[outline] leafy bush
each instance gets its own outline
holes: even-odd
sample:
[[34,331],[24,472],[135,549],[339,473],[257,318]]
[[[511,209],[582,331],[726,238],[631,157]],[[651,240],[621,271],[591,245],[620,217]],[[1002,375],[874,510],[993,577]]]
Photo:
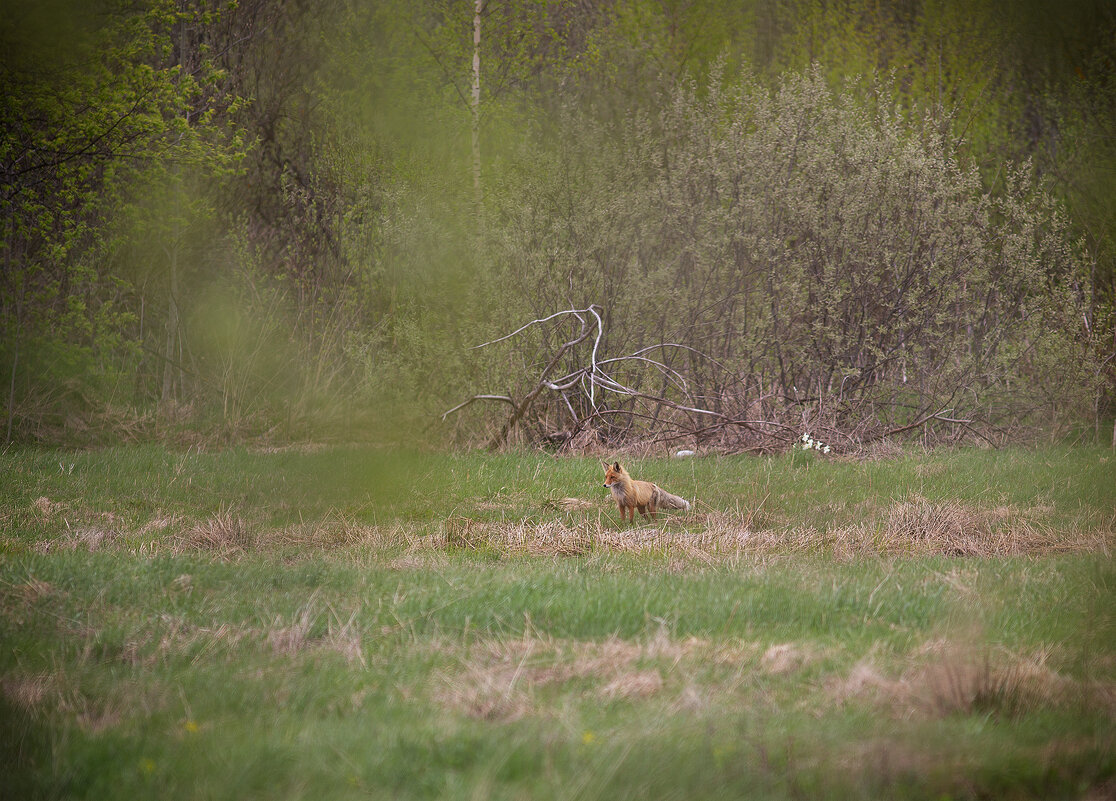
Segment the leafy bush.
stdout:
[[[505,282],[530,304],[524,313],[539,319],[559,309],[599,304],[605,325],[598,360],[640,352],[652,358],[618,361],[608,376],[629,391],[575,392],[550,393],[537,403],[536,418],[570,419],[575,429],[594,427],[609,437],[690,436],[736,447],[794,441],[804,425],[838,431],[837,449],[908,430],[938,437],[996,436],[1016,427],[1056,428],[1080,416],[1094,397],[1094,370],[1080,322],[1089,285],[1080,247],[1072,240],[1065,215],[1028,165],[1007,165],[1001,192],[986,191],[975,167],[964,163],[940,121],[892,106],[887,87],[869,79],[832,92],[818,69],[785,76],[775,90],[714,75],[706,92],[685,84],[658,115],[633,116],[611,130],[570,110],[545,162],[525,165],[522,183],[500,205],[507,226],[499,247]],[[514,341],[528,364],[566,338],[564,329]],[[568,355],[571,371],[589,363],[587,348]],[[525,322],[508,318],[505,332]]]

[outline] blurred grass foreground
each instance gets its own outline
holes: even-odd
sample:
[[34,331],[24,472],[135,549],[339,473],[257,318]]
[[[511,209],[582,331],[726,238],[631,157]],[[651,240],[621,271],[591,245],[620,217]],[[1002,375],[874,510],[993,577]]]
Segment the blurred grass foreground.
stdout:
[[655,524],[621,525],[595,460],[530,453],[438,454],[309,447],[178,452],[159,446],[127,446],[94,451],[8,450],[0,455],[0,745],[4,798],[523,798],[1103,798],[1116,787],[1116,573],[1113,568],[1116,461],[1103,449],[969,450],[885,459],[707,456],[629,461],[629,470],[693,501],[694,512],[661,516]]

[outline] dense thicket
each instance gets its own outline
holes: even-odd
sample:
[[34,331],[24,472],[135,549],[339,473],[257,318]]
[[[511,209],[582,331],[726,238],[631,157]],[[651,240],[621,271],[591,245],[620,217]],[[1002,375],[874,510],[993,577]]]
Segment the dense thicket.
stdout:
[[[527,303],[521,318],[542,318],[557,309],[600,306],[603,335],[568,351],[531,417],[546,420],[537,433],[566,429],[574,436],[590,425],[607,437],[680,438],[687,434],[733,446],[775,444],[798,426],[834,430],[852,444],[922,421],[956,433],[1012,426],[1036,416],[1084,417],[1097,389],[1084,321],[1092,303],[1088,271],[1061,211],[1028,168],[1011,168],[1001,193],[987,193],[975,167],[960,163],[953,145],[930,120],[910,124],[893,108],[885,85],[831,92],[817,69],[782,79],[774,92],[753,83],[722,90],[715,84],[700,98],[692,86],[681,86],[654,118],[634,117],[614,136],[581,119],[575,140],[562,142],[549,163],[535,159],[502,212],[504,286]],[[527,392],[539,372],[500,365],[489,378],[498,387],[500,372],[523,376]],[[538,340],[541,353],[552,351],[569,330],[556,321],[557,331]],[[599,143],[589,156],[577,147],[591,137]]]
[[[13,2],[2,28],[0,196],[4,218],[0,321],[6,440],[168,435],[192,429],[225,435],[410,437],[472,441],[663,441],[768,448],[791,442],[805,426],[848,448],[888,435],[989,439],[1100,428],[1113,405],[1116,178],[1113,16],[1104,3],[1079,0],[1052,14],[1042,4],[905,1],[832,3],[485,0],[480,7],[480,47],[474,52],[476,0],[359,2]],[[494,396],[471,403],[441,422],[440,413],[479,394]],[[509,339],[470,351],[544,317]]]

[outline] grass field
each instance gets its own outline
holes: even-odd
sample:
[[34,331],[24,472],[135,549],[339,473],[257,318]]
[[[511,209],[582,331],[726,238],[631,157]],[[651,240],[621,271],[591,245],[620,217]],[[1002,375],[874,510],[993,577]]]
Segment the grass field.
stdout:
[[694,511],[634,526],[620,525],[595,459],[558,459],[542,454],[404,454],[349,447],[175,452],[156,445],[84,451],[9,450],[0,455],[0,733],[0,798],[776,798],[1111,798],[1116,787],[1116,458],[1101,449],[959,451],[864,462],[795,456],[634,460],[628,469],[694,501]]

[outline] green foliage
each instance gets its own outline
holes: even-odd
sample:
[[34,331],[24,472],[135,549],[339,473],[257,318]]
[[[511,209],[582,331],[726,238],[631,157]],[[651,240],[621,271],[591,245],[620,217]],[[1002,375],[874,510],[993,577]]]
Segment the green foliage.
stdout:
[[[606,312],[605,354],[616,359],[667,341],[684,346],[612,363],[610,377],[654,400],[551,398],[526,415],[518,435],[533,439],[602,422],[605,436],[720,436],[733,416],[801,427],[803,414],[863,441],[915,423],[928,413],[973,422],[911,427],[915,434],[1002,437],[1042,420],[1054,434],[1086,419],[1097,429],[1111,409],[1112,258],[1108,186],[1112,14],[1097,1],[1076,0],[1059,13],[1028,2],[1009,15],[998,0],[822,3],[645,2],[586,3],[489,0],[481,17],[480,191],[473,185],[472,110],[473,1],[269,4],[261,0],[74,4],[15,3],[0,28],[7,61],[2,80],[3,273],[0,285],[0,368],[8,439],[57,439],[85,424],[143,437],[188,426],[236,431],[443,438],[443,426],[420,433],[439,414],[477,391],[526,397],[568,330],[537,327],[504,348],[464,350],[559,309],[599,304]],[[504,422],[477,404],[450,437],[485,439]],[[715,413],[686,420],[654,398]],[[575,349],[553,371],[583,369],[585,354]],[[783,443],[768,427],[762,448]]]
[[[7,435],[33,438],[45,433],[37,419],[44,407],[62,414],[87,411],[60,401],[55,389],[60,380],[83,387],[81,393],[97,398],[97,376],[129,371],[137,342],[132,330],[137,316],[131,285],[108,266],[117,244],[111,222],[120,209],[136,210],[135,185],[167,186],[168,176],[188,169],[196,176],[230,168],[243,149],[239,132],[225,124],[236,103],[224,90],[224,78],[198,40],[197,31],[218,19],[215,10],[163,2],[149,4],[140,11],[108,1],[97,5],[57,3],[52,11],[76,21],[70,28],[38,28],[39,38],[17,47],[2,76],[0,163],[4,164],[0,209],[5,221],[2,246],[5,260],[0,311],[4,345],[0,358],[10,389],[5,395]],[[5,14],[3,40],[22,38],[24,23],[34,31],[44,9],[33,3],[17,3]],[[150,228],[143,235],[158,239],[164,232]],[[119,392],[111,380],[109,396]]]
[[[602,305],[607,334],[598,358],[616,357],[662,343],[662,365],[685,384],[681,386],[640,363],[615,375],[624,386],[663,386],[651,394],[739,419],[817,418],[841,431],[866,436],[949,409],[947,416],[1008,426],[1059,411],[1076,420],[1092,401],[1096,371],[1078,337],[1078,322],[1091,301],[1083,256],[1074,245],[1063,212],[1029,168],[1010,169],[1002,193],[990,194],[930,119],[914,126],[889,103],[890,85],[861,83],[834,94],[819,71],[786,77],[775,90],[714,76],[706,96],[683,85],[657,115],[633,118],[616,132],[575,116],[548,161],[523,167],[527,190],[508,195],[502,213],[510,222],[502,256],[505,280],[530,302],[528,320],[567,306]],[[578,417],[588,420],[594,412],[581,396]],[[610,406],[635,410],[635,400],[620,400]],[[666,407],[650,411],[660,426]]]

